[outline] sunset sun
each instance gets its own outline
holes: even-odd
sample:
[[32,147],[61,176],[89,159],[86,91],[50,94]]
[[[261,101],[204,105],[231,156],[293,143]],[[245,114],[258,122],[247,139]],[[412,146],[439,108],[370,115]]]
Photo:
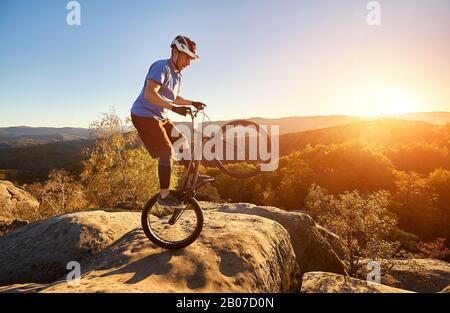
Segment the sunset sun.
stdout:
[[422,105],[422,101],[416,91],[407,88],[394,86],[387,86],[383,84],[368,84],[354,91],[350,101],[352,111],[359,115],[370,116],[398,115],[412,113],[421,111]]

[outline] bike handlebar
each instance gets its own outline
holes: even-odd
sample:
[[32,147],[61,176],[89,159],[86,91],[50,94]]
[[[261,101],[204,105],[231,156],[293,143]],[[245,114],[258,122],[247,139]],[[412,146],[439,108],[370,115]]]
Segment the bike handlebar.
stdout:
[[188,114],[192,117],[190,118],[192,118],[196,117],[199,112],[204,111],[204,108],[200,109],[199,109],[193,108],[195,109],[190,109]]

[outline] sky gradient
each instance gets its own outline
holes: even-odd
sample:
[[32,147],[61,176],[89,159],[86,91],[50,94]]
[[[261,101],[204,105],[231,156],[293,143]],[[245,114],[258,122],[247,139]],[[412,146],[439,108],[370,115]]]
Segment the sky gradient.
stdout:
[[382,24],[376,27],[366,24],[367,1],[360,0],[272,1],[258,0],[200,1],[96,0],[81,0],[81,26],[67,26],[66,20],[68,0],[0,0],[0,127],[24,125],[86,127],[112,106],[121,117],[128,116],[132,104],[141,90],[148,68],[153,61],[170,57],[170,41],[179,33],[196,40],[201,61],[192,64],[183,74],[181,95],[188,99],[203,101],[208,104],[208,114],[214,119],[248,118],[258,116],[267,118],[316,115],[376,115],[428,111],[450,111],[450,0],[415,1],[399,0],[380,1]]

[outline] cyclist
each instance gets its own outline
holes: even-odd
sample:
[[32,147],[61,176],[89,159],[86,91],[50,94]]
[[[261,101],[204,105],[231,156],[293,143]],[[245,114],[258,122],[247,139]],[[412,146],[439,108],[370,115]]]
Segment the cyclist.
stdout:
[[184,35],[175,37],[171,44],[171,55],[170,59],[156,61],[150,67],[141,92],[131,108],[131,119],[141,139],[152,158],[158,158],[158,174],[160,186],[160,191],[157,202],[161,205],[170,206],[177,206],[179,202],[175,195],[171,194],[169,190],[171,170],[172,144],[183,136],[166,116],[166,110],[170,110],[185,117],[190,111],[190,106],[200,109],[207,106],[201,102],[184,99],[179,95],[181,79],[181,71],[190,65],[191,60],[199,60],[196,50],[196,43]]

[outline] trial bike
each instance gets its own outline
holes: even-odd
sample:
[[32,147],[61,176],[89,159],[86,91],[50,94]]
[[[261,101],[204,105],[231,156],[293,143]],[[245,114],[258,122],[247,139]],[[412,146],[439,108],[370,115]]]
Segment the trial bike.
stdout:
[[[204,219],[201,207],[195,198],[199,187],[215,179],[199,174],[200,166],[202,159],[195,159],[194,154],[195,141],[198,136],[191,136],[190,147],[190,161],[185,175],[178,189],[169,191],[177,196],[180,202],[180,206],[162,206],[157,203],[158,193],[151,197],[144,206],[141,217],[142,227],[147,237],[156,245],[166,249],[181,249],[193,243],[198,237],[202,231]],[[232,162],[223,157],[216,157],[210,162],[226,174],[235,178],[250,178],[261,172],[261,166],[271,161],[265,160],[247,160],[249,156],[248,146],[239,146],[237,136],[233,129],[237,127],[249,127],[257,131],[256,135],[261,137],[265,140],[265,144],[271,149],[271,140],[267,131],[260,128],[257,123],[247,120],[234,120],[221,126],[221,137],[216,139],[216,146],[234,154]],[[198,129],[198,115],[202,114],[207,117],[203,109],[193,109],[188,112],[191,118],[190,129],[192,135]],[[213,138],[201,135],[199,139],[204,142]],[[248,135],[243,142],[247,143],[252,139]]]

